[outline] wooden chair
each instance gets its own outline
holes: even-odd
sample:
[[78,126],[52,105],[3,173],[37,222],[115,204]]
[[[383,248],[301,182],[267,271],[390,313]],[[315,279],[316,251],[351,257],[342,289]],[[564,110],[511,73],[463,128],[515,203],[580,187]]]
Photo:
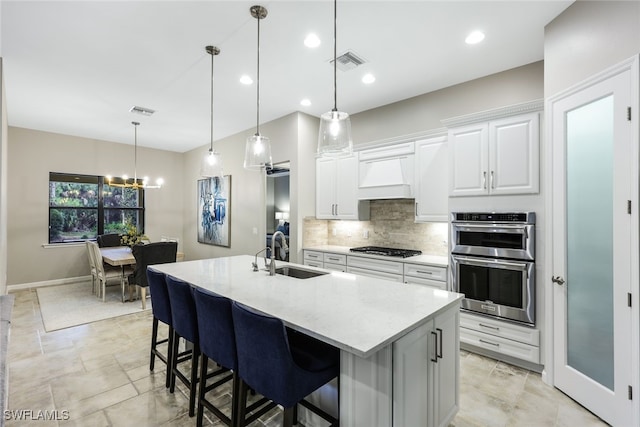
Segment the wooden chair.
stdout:
[[106,299],[106,284],[109,279],[118,279],[122,287],[123,285],[124,278],[121,270],[111,269],[105,269],[102,260],[102,255],[98,246],[96,243],[87,241],[87,246],[91,249],[95,263],[96,273],[96,279],[97,277],[99,291],[98,296],[102,296],[103,303]]
[[90,241],[86,241],[86,246],[88,257],[90,269],[90,273],[92,278],[92,291],[95,295],[99,291],[97,285],[98,280],[97,277],[96,260],[95,262],[93,251],[89,245]]

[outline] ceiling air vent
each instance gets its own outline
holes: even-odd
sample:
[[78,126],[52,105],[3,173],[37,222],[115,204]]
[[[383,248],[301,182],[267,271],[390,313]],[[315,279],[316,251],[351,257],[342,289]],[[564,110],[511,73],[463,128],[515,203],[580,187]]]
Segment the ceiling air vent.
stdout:
[[138,106],[133,106],[129,111],[133,113],[142,115],[146,116],[150,116],[155,113],[155,110]]
[[[337,57],[337,69],[342,71],[346,71],[354,69],[359,66],[367,62],[366,60],[356,54],[352,51],[348,51],[343,54]],[[333,63],[332,59],[329,63]]]

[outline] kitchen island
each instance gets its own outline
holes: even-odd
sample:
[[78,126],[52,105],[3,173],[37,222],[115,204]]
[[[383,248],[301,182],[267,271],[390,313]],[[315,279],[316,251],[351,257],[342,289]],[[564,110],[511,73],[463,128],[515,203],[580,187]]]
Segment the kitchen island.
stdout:
[[[459,372],[459,305],[462,295],[422,286],[396,283],[390,281],[281,262],[276,265],[295,267],[326,274],[304,280],[282,275],[269,276],[267,270],[252,271],[253,256],[237,256],[157,265],[150,268],[173,276],[214,293],[228,298],[280,319],[288,326],[335,346],[341,350],[340,411],[341,426],[374,426],[447,425],[457,411]],[[330,399],[320,396],[316,404],[333,406]],[[314,419],[306,419],[305,425],[317,425]]]

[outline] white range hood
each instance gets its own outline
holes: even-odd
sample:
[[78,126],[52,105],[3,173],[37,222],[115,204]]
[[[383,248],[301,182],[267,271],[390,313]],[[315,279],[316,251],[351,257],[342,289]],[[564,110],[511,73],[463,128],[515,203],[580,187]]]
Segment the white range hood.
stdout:
[[381,199],[395,199],[414,198],[413,186],[414,178],[414,142],[384,147],[368,149],[359,152],[359,163],[358,198],[362,200]]

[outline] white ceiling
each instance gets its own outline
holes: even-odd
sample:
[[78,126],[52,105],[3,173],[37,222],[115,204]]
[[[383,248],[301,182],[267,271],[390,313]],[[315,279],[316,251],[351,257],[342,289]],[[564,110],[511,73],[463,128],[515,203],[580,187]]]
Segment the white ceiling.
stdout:
[[[333,1],[326,1],[150,1],[1,1],[1,54],[4,66],[9,125],[129,144],[133,144],[133,120],[140,121],[138,145],[180,152],[209,144],[211,59],[204,46],[214,44],[222,50],[215,58],[215,140],[256,126],[256,87],[239,84],[240,74],[256,75],[257,21],[250,16],[249,7],[258,3],[268,8],[268,17],[261,21],[260,121],[264,123],[298,110],[317,116],[333,107],[333,72],[329,61],[333,56]],[[352,114],[543,59],[543,28],[573,1],[338,1],[338,55],[351,49],[369,62],[349,72],[338,71],[338,108]],[[473,47],[463,43],[467,33],[478,28],[486,32],[486,41]],[[305,48],[302,41],[308,32],[316,32],[323,43],[316,49]],[[135,105],[157,110],[151,118],[132,114],[128,110]],[[368,71],[376,75],[376,83],[366,86],[359,79]],[[300,106],[301,98],[311,99],[311,107]]]

